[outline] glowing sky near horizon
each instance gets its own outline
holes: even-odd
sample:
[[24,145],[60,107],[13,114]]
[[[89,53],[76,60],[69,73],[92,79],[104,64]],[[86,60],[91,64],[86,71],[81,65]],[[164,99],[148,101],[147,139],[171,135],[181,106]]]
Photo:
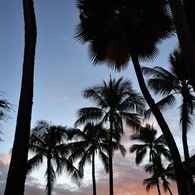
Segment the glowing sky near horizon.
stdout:
[[[85,100],[81,97],[81,90],[91,85],[101,83],[103,79],[107,81],[111,74],[113,78],[118,78],[122,76],[132,80],[134,89],[140,92],[131,62],[126,70],[120,72],[116,72],[103,65],[94,67],[88,58],[87,50],[87,46],[79,44],[74,38],[75,28],[79,21],[78,12],[74,0],[34,0],[37,25],[37,41],[35,61],[34,94],[32,117],[32,127],[35,125],[36,121],[42,119],[51,121],[56,125],[62,125],[72,127],[76,119],[76,111],[80,108],[92,105],[89,101]],[[24,31],[22,1],[10,0],[2,0],[0,3],[0,22],[1,26],[0,47],[0,90],[6,93],[5,98],[14,105],[15,112],[10,113],[12,118],[7,123],[2,122],[4,135],[0,135],[4,142],[0,142],[0,195],[3,195],[9,162],[10,156],[10,151],[13,143],[20,89],[23,59],[24,37]],[[145,187],[142,184],[142,180],[150,176],[144,172],[143,167],[147,160],[139,166],[135,166],[135,154],[129,154],[129,148],[132,143],[129,138],[132,131],[125,127],[125,133],[122,142],[128,150],[125,159],[117,152],[114,157],[114,185],[115,195],[146,195]],[[83,185],[79,188],[74,184],[66,174],[64,174],[58,178],[54,190],[54,195],[60,195],[64,194],[69,195],[87,195],[92,194],[91,171],[91,167],[87,164]],[[45,194],[44,190],[45,184],[44,175],[45,163],[37,169],[27,178],[25,195],[41,195]],[[142,63],[145,66],[160,66],[167,67],[167,58],[169,54],[177,44],[177,38],[175,37],[165,41],[159,47],[161,52],[155,61]],[[172,109],[165,112],[165,117],[173,133],[174,137],[181,152],[181,156],[183,156],[181,145],[181,131],[179,130],[178,109]],[[97,184],[97,195],[108,195],[108,176],[104,171],[100,162],[97,158],[96,170]],[[190,154],[194,154],[195,151],[193,142],[194,132],[190,130],[189,139],[189,144]],[[150,118],[150,122],[158,129],[160,134],[160,130],[154,118]],[[176,195],[176,188],[174,183],[171,187],[174,195]],[[155,187],[149,194],[154,195],[157,193]]]

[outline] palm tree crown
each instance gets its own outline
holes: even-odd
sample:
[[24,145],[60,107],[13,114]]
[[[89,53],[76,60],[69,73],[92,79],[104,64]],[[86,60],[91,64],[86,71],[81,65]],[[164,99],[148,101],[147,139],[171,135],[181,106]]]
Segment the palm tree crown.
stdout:
[[159,179],[163,180],[162,181],[162,184],[164,192],[165,192],[169,191],[170,195],[172,195],[172,193],[170,187],[169,188],[170,184],[169,181],[166,179],[171,179],[173,181],[175,180],[175,176],[172,174],[166,173],[165,170],[166,170],[163,166],[161,160],[158,159],[156,162],[156,169],[158,170],[155,170],[153,164],[149,164],[145,166],[145,171],[153,174],[152,175],[150,178],[144,179],[143,184],[146,185],[146,191],[149,192],[152,187],[156,186]]
[[156,43],[160,39],[169,37],[173,29],[172,22],[168,13],[165,7],[166,1],[162,0],[157,1],[151,0],[135,0],[131,1],[117,0],[108,0],[104,1],[90,0],[77,0],[77,5],[80,11],[81,20],[76,30],[76,39],[82,43],[89,42],[89,54],[91,59],[95,64],[105,62],[110,66],[119,70],[126,67],[127,63],[130,59],[132,52],[140,56],[140,58],[153,58],[157,55]]
[[149,150],[149,162],[152,162],[154,169],[154,176],[155,182],[154,182],[157,186],[158,191],[159,195],[161,194],[160,191],[159,183],[157,175],[158,175],[158,167],[156,162],[162,161],[161,160],[161,155],[162,155],[170,161],[172,158],[170,152],[166,147],[167,144],[165,139],[163,135],[156,137],[157,133],[157,129],[156,131],[153,127],[148,124],[146,124],[146,126],[140,129],[140,131],[130,137],[132,141],[133,140],[137,140],[141,142],[140,144],[135,144],[131,146],[130,151],[132,153],[136,151],[136,160],[135,158],[136,164],[140,164],[143,160],[146,155],[148,150]]
[[[47,121],[38,121],[36,127],[32,129],[32,132],[30,138],[29,147],[29,151],[35,153],[35,156],[28,160],[28,164],[27,171],[28,172],[32,171],[35,167],[42,163],[44,156],[47,160],[47,168],[45,174],[46,179],[47,181],[46,190],[48,195],[51,195],[51,192],[56,179],[56,174],[61,174],[62,170],[65,169],[71,176],[74,181],[78,184],[80,183],[80,178],[82,177],[82,173],[78,171],[66,157],[69,153],[70,147],[64,142],[68,138],[67,133],[67,129],[66,127],[50,125]],[[56,169],[54,169],[54,164],[56,165]]]
[[151,163],[155,159],[161,158],[161,154],[162,155],[169,160],[171,160],[171,156],[170,151],[166,148],[167,144],[163,134],[162,136],[156,137],[157,135],[157,130],[154,129],[152,125],[151,127],[149,124],[146,124],[146,126],[142,128],[141,129],[140,131],[130,137],[132,141],[133,140],[136,140],[142,142],[139,144],[135,144],[131,146],[130,151],[132,153],[136,151],[136,160],[135,158],[136,164],[140,164],[143,160],[147,153],[147,150],[149,150],[149,160]]

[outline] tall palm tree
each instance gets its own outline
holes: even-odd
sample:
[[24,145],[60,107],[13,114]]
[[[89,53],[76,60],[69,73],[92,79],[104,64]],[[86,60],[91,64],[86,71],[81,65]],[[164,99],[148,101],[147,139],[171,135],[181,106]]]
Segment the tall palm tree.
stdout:
[[[95,169],[95,154],[99,153],[98,154],[103,163],[106,172],[110,171],[109,170],[109,159],[105,152],[108,153],[109,149],[109,140],[108,142],[109,136],[109,132],[107,129],[103,128],[102,124],[95,124],[90,122],[90,123],[85,124],[83,131],[82,131],[78,129],[72,130],[72,136],[76,136],[76,138],[80,140],[79,141],[75,141],[71,144],[73,147],[73,152],[70,156],[69,158],[71,161],[80,158],[79,163],[79,169],[82,173],[85,165],[88,162],[92,164],[92,171],[93,191],[93,195],[96,195],[96,190]],[[118,143],[113,141],[112,144],[114,149],[120,149],[121,152],[124,157],[126,151],[124,147]],[[69,131],[69,135],[71,134]]]
[[195,108],[195,100],[194,93],[189,73],[185,65],[182,53],[178,50],[176,50],[169,56],[170,72],[160,67],[149,68],[145,67],[143,69],[143,73],[147,76],[149,76],[148,82],[148,86],[153,90],[155,94],[159,93],[159,94],[163,95],[163,99],[157,103],[157,104],[161,110],[166,109],[175,103],[177,93],[181,96],[182,103],[179,107],[180,111],[180,121],[182,128],[182,137],[184,153],[186,167],[187,177],[192,192],[195,194],[195,188],[193,180],[190,166],[188,145],[187,138],[187,133],[189,129],[193,122],[193,116]]
[[[151,127],[149,124],[145,124],[147,125],[138,132],[130,137],[132,141],[133,140],[136,140],[142,142],[139,144],[135,144],[131,146],[130,151],[132,153],[136,152],[136,157],[135,161],[137,165],[141,163],[146,155],[148,150],[149,150],[149,162],[152,162],[154,169],[155,173],[154,173],[156,176],[158,170],[157,169],[156,161],[161,158],[161,154],[162,155],[169,160],[171,160],[171,155],[169,150],[165,147],[167,144],[165,139],[163,135],[156,137],[157,133],[157,130],[154,129],[152,125]],[[156,182],[159,195],[161,194],[159,184],[157,176],[156,178]]]
[[[77,125],[83,124],[86,122],[97,120],[103,123],[110,122],[109,135],[109,164],[110,168],[109,173],[110,195],[113,195],[113,170],[112,161],[113,153],[112,155],[113,147],[112,142],[114,137],[118,141],[120,141],[120,136],[123,132],[123,124],[122,120],[125,120],[126,124],[133,127],[138,128],[140,127],[140,119],[135,112],[141,113],[144,108],[143,98],[132,89],[132,83],[128,80],[124,80],[122,77],[117,80],[113,79],[110,76],[110,80],[107,84],[104,80],[102,84],[87,88],[83,92],[83,97],[88,99],[95,103],[98,107],[91,107],[79,109],[77,113],[79,118],[74,124]],[[133,113],[128,112],[133,110]]]
[[31,117],[33,97],[33,91],[34,69],[34,64],[36,41],[37,34],[36,29],[36,22],[34,10],[33,0],[23,0],[24,26],[25,24],[25,44],[24,51],[23,68],[21,90],[18,111],[16,127],[12,153],[10,165],[8,173],[5,191],[4,195],[11,195],[15,194],[20,195],[24,194],[24,189],[26,173],[26,167],[28,155],[28,148],[30,131]]
[[156,105],[147,88],[140,68],[139,59],[143,59],[145,60],[152,59],[157,55],[158,51],[156,46],[159,41],[170,36],[173,29],[172,22],[166,7],[167,0],[135,0],[131,1],[111,0],[100,1],[92,0],[77,0],[77,5],[80,11],[80,16],[81,20],[76,30],[76,36],[77,40],[84,44],[88,42],[89,44],[89,55],[94,64],[101,64],[105,62],[108,66],[120,71],[126,67],[129,60],[132,60],[139,84],[142,92],[148,104],[156,118],[162,130],[172,154],[177,177],[178,190],[180,194],[186,194],[187,192],[184,179],[184,174],[182,170],[181,159],[178,149],[171,132],[162,114]]
[[[29,173],[31,171],[36,167],[42,163],[43,163],[44,156],[45,157],[47,161],[47,166],[46,170],[45,175],[47,181],[46,188],[47,195],[51,195],[52,190],[56,179],[56,174],[61,174],[64,168],[71,175],[73,180],[78,184],[79,184],[82,173],[78,171],[66,157],[69,153],[70,149],[68,145],[64,142],[68,137],[67,133],[67,129],[66,127],[50,125],[47,121],[38,121],[37,125],[32,130],[29,143],[29,151],[35,153],[35,156],[28,160],[27,172]],[[54,165],[56,165],[56,169],[54,169]]]

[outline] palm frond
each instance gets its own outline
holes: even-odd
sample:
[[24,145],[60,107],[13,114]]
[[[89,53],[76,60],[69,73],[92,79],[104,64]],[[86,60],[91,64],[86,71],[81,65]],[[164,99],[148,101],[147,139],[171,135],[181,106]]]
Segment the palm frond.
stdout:
[[109,159],[107,155],[100,150],[99,151],[99,156],[103,163],[104,168],[107,173],[109,172]]
[[27,161],[27,168],[26,173],[28,174],[35,168],[43,162],[43,156],[40,152],[40,154],[38,154],[33,157]]
[[[160,111],[163,111],[169,108],[175,104],[176,100],[173,94],[169,94],[171,95],[168,95],[164,98],[158,102],[156,104]],[[144,115],[147,120],[151,115],[152,111],[151,113],[151,109],[147,109],[149,110],[145,111]]]
[[85,123],[86,122],[95,121],[93,120],[97,121],[102,119],[104,112],[103,113],[102,109],[94,107],[89,107],[87,108],[82,108],[77,111],[78,120],[76,121],[74,125],[77,126]]

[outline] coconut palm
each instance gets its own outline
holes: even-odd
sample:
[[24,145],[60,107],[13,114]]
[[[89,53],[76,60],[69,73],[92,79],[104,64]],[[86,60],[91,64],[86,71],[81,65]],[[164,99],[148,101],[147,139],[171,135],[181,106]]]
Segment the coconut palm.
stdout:
[[[95,169],[95,155],[98,154],[104,166],[105,171],[108,172],[109,170],[109,161],[108,156],[104,152],[108,153],[109,149],[109,141],[108,143],[109,136],[109,132],[107,129],[103,128],[102,124],[95,124],[90,122],[90,123],[85,124],[83,131],[82,131],[78,129],[72,130],[72,136],[77,136],[75,137],[79,139],[79,141],[75,141],[71,144],[73,147],[73,152],[70,156],[69,158],[71,161],[80,158],[79,163],[79,170],[83,171],[84,165],[88,162],[92,164],[92,171],[93,191],[93,195],[96,195],[96,190]],[[112,145],[114,149],[120,149],[121,152],[124,157],[126,151],[124,147],[118,143],[113,141]],[[69,135],[71,134],[70,132]]]
[[[188,71],[185,65],[183,57],[181,51],[175,50],[169,57],[170,71],[165,70],[164,68],[158,67],[151,68],[143,67],[143,73],[150,78],[148,78],[148,86],[153,90],[155,94],[159,94],[163,95],[163,99],[157,103],[157,104],[161,110],[166,109],[172,105],[176,102],[176,94],[180,95],[182,101],[179,107],[180,111],[180,121],[182,128],[182,137],[183,145],[187,176],[190,186],[190,187],[195,195],[195,189],[190,166],[189,157],[189,153],[187,139],[187,133],[189,129],[193,122],[193,116],[195,108],[195,100],[193,88],[191,84],[190,76]],[[150,114],[150,109],[147,113]]]
[[[97,120],[95,121],[102,121],[103,124],[109,122],[110,126],[109,131],[109,176],[110,190],[110,194],[113,195],[113,172],[112,161],[113,153],[112,155],[113,147],[112,142],[114,137],[119,143],[120,137],[123,132],[123,120],[125,120],[126,124],[133,127],[138,128],[140,127],[140,119],[135,111],[142,113],[144,107],[143,98],[132,89],[132,83],[128,80],[124,80],[122,77],[117,80],[111,78],[107,84],[104,80],[102,84],[87,88],[83,92],[83,97],[88,99],[95,103],[98,107],[91,107],[79,109],[77,113],[79,118],[74,124],[77,125],[83,124],[86,122]],[[133,113],[128,112],[132,111]]]
[[135,0],[131,1],[111,0],[100,1],[92,0],[77,0],[77,5],[80,11],[80,16],[81,20],[76,30],[76,36],[77,40],[84,44],[85,43],[89,43],[89,55],[94,64],[101,64],[105,62],[108,66],[120,71],[126,67],[129,60],[132,60],[139,84],[142,92],[148,104],[156,118],[162,130],[172,154],[177,177],[178,191],[182,194],[186,194],[187,192],[184,179],[184,174],[182,170],[180,154],[171,132],[162,114],[156,105],[147,88],[140,68],[139,59],[147,60],[152,59],[157,55],[158,51],[156,46],[159,41],[170,36],[173,29],[172,22],[169,14],[166,8],[166,1],[162,0],[157,1],[155,0]]
[[[157,135],[157,130],[154,129],[153,126],[148,125],[150,124],[145,124],[147,125],[138,132],[130,137],[131,140],[136,140],[142,142],[139,144],[135,144],[130,147],[130,152],[132,153],[136,152],[136,156],[135,161],[138,166],[143,160],[146,155],[148,150],[149,150],[149,162],[152,162],[154,169],[155,173],[154,174],[156,175],[158,170],[157,169],[156,161],[160,160],[162,155],[169,160],[172,158],[169,150],[165,147],[167,144],[165,139],[163,135],[156,137]],[[159,183],[158,182],[158,178],[156,177],[156,182],[159,195],[161,194],[160,191]]]
[[[31,172],[34,168],[43,163],[43,159],[46,158],[47,162],[47,166],[45,174],[46,180],[47,181],[46,188],[47,195],[51,195],[52,190],[55,182],[56,180],[56,174],[61,174],[64,168],[68,173],[69,173],[74,181],[79,185],[82,174],[81,172],[77,170],[67,158],[67,154],[68,155],[70,150],[69,146],[65,142],[65,141],[68,137],[67,132],[67,127],[57,126],[52,125],[50,124],[46,121],[38,121],[37,125],[32,129],[32,132],[30,137],[29,146],[29,151],[35,153],[35,156],[28,160],[27,173]],[[54,165],[56,165],[56,169],[54,169]]]
[[[172,193],[170,187],[169,188],[170,184],[167,180],[168,179],[175,181],[175,175],[170,173],[167,173],[166,169],[163,166],[162,162],[160,158],[157,158],[155,162],[156,166],[156,170],[154,170],[154,168],[153,164],[149,164],[145,166],[145,171],[151,173],[152,175],[152,177],[144,180],[143,183],[145,185],[147,185],[145,190],[149,192],[150,188],[151,188],[156,185],[156,180],[155,178],[161,179],[164,191],[165,192],[169,191],[170,195],[172,195]],[[168,168],[170,166],[169,164]]]
[[189,73],[191,78],[191,82],[194,89],[195,91],[195,79],[194,75],[195,71],[195,50],[194,39],[195,41],[194,32],[194,8],[195,4],[193,0],[168,0],[170,6],[174,21],[177,32],[178,37],[182,52],[183,52],[185,62],[185,66],[189,69]]
[[152,175],[150,178],[144,179],[143,184],[146,185],[146,191],[149,192],[151,188],[157,185],[159,179],[163,180],[162,181],[162,184],[164,192],[165,192],[169,191],[170,195],[173,195],[169,186],[170,184],[167,180],[167,179],[171,179],[171,180],[175,181],[175,177],[173,175],[166,173],[164,167],[162,165],[161,159],[160,161],[159,158],[157,163],[156,161],[156,170],[154,170],[154,168],[153,164],[149,164],[145,166],[145,171],[153,174]]
[[34,64],[36,41],[37,34],[36,29],[36,22],[34,8],[33,0],[23,0],[24,25],[25,27],[25,41],[23,65],[22,83],[21,86],[20,98],[18,110],[17,120],[15,132],[15,136],[13,146],[11,159],[8,173],[5,191],[5,195],[21,194],[20,195],[24,194],[24,189],[26,174],[26,167],[28,155],[28,149],[30,129],[32,108],[33,96],[33,91],[34,69]]

